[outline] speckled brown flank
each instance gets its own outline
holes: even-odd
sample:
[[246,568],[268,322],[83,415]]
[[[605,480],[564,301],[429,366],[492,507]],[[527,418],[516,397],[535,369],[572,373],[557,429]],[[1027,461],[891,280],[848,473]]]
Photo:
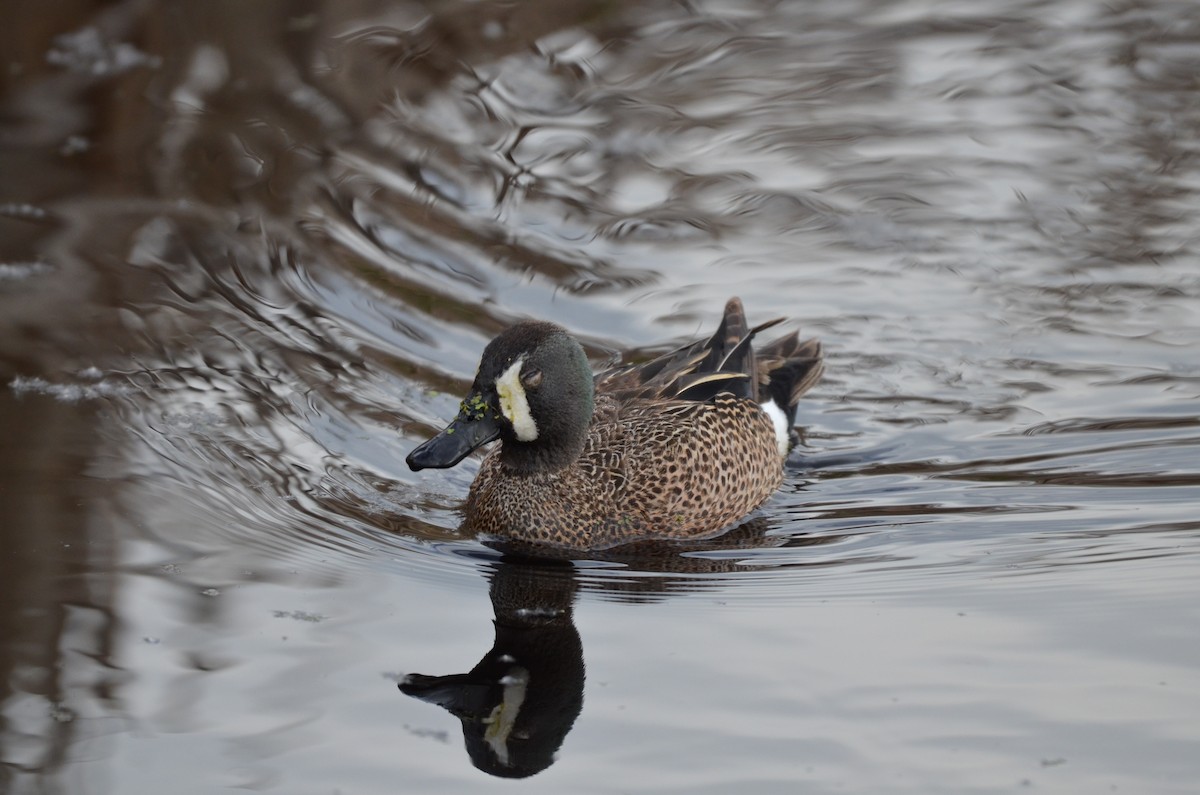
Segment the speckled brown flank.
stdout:
[[[584,450],[572,464],[560,470],[518,474],[505,467],[499,446],[484,460],[466,504],[466,531],[579,549],[601,549],[628,542],[655,539],[683,539],[708,537],[731,525],[765,501],[782,482],[783,460],[772,421],[758,405],[758,396],[786,395],[783,409],[790,419],[795,413],[795,400],[818,379],[822,367],[820,346],[814,339],[801,343],[794,333],[765,346],[760,367],[749,345],[738,345],[759,329],[747,329],[738,299],[731,299],[719,331],[710,341],[695,343],[640,368],[623,368],[596,375],[598,392]],[[702,400],[679,399],[676,395],[708,388],[702,381],[709,373],[721,373],[717,386],[730,388]],[[742,379],[720,379],[731,374],[732,364],[741,364]]]
[[514,477],[505,473],[498,454],[486,458],[466,504],[470,530],[577,548],[604,548],[629,540],[701,537],[718,531],[760,505],[782,482],[782,463],[771,422],[753,402],[721,394],[711,403],[620,406],[609,397],[601,397],[586,448],[575,464],[561,471]]

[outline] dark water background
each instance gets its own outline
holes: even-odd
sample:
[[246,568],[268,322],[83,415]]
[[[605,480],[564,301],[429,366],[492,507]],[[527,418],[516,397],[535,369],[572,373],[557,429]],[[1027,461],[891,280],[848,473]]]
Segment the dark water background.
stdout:
[[[1195,793],[1200,773],[1200,12],[1192,0],[684,2],[8,2],[0,42],[0,792],[13,793],[210,793],[234,788],[289,793],[466,792],[498,787],[534,792]],[[827,375],[801,407],[806,437],[781,491],[745,531],[710,547],[661,557],[583,561],[570,577],[513,569],[455,530],[474,467],[412,475],[402,457],[451,415],[487,340],[513,319],[531,315],[568,325],[600,365],[622,350],[652,351],[706,332],[729,295],[741,295],[753,322],[784,315],[826,343]],[[553,615],[553,637],[583,644],[583,707],[549,768],[518,785],[490,778],[471,764],[454,716],[396,691],[403,673],[468,671],[490,647],[498,582],[521,594],[511,615]],[[550,689],[581,686],[558,668]]]

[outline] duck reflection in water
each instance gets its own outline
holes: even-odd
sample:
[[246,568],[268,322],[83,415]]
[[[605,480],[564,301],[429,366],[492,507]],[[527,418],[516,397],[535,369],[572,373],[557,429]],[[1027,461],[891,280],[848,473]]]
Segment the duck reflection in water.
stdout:
[[[505,556],[490,563],[490,594],[494,615],[495,638],[492,647],[469,673],[434,676],[410,673],[398,686],[406,694],[443,707],[460,719],[469,756],[476,767],[494,776],[515,778],[531,776],[549,767],[582,710],[585,672],[581,639],[572,615],[579,590],[602,591],[605,598],[634,605],[656,603],[674,594],[727,587],[742,569],[742,559],[754,549],[811,546],[835,542],[838,536],[805,536],[785,538],[769,534],[770,522],[759,516],[714,539],[687,543],[655,542],[635,543],[585,557],[606,567],[582,569],[562,551],[505,542],[489,544]],[[601,570],[621,573],[610,578],[599,576]],[[581,573],[590,572],[581,587]],[[756,565],[757,574],[769,567]],[[769,569],[790,568],[786,563]]]
[[582,644],[571,615],[577,586],[571,563],[548,561],[499,561],[491,577],[490,595],[495,615],[495,639],[492,647],[469,673],[438,676],[410,674],[398,685],[405,694],[442,706],[461,720],[467,753],[476,767],[494,776],[513,778],[528,777],[547,768],[580,713],[583,703],[584,669]]

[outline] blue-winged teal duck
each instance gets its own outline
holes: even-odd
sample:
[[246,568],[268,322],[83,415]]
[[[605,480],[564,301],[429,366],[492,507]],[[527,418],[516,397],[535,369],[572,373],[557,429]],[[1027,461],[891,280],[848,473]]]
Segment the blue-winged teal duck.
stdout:
[[410,469],[453,467],[474,449],[499,438],[500,444],[485,457],[467,499],[465,531],[578,549],[601,549],[636,540],[704,538],[726,529],[764,502],[782,482],[784,461],[795,437],[792,429],[798,398],[818,380],[822,371],[822,351],[818,340],[801,341],[794,331],[754,351],[753,336],[783,319],[748,328],[740,300],[728,301],[721,324],[711,339],[692,343],[646,363],[615,368],[593,375],[581,345],[562,328],[548,322],[522,321],[503,332],[486,346],[472,389],[448,427],[407,456]]

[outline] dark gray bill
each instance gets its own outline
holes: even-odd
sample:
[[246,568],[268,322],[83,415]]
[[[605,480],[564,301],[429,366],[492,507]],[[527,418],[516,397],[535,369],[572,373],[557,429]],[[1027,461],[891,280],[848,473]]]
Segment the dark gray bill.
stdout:
[[493,412],[468,407],[473,401],[464,401],[464,407],[450,424],[441,432],[415,449],[407,456],[406,461],[411,470],[416,471],[428,468],[447,468],[455,466],[472,451],[499,437],[500,429]]

